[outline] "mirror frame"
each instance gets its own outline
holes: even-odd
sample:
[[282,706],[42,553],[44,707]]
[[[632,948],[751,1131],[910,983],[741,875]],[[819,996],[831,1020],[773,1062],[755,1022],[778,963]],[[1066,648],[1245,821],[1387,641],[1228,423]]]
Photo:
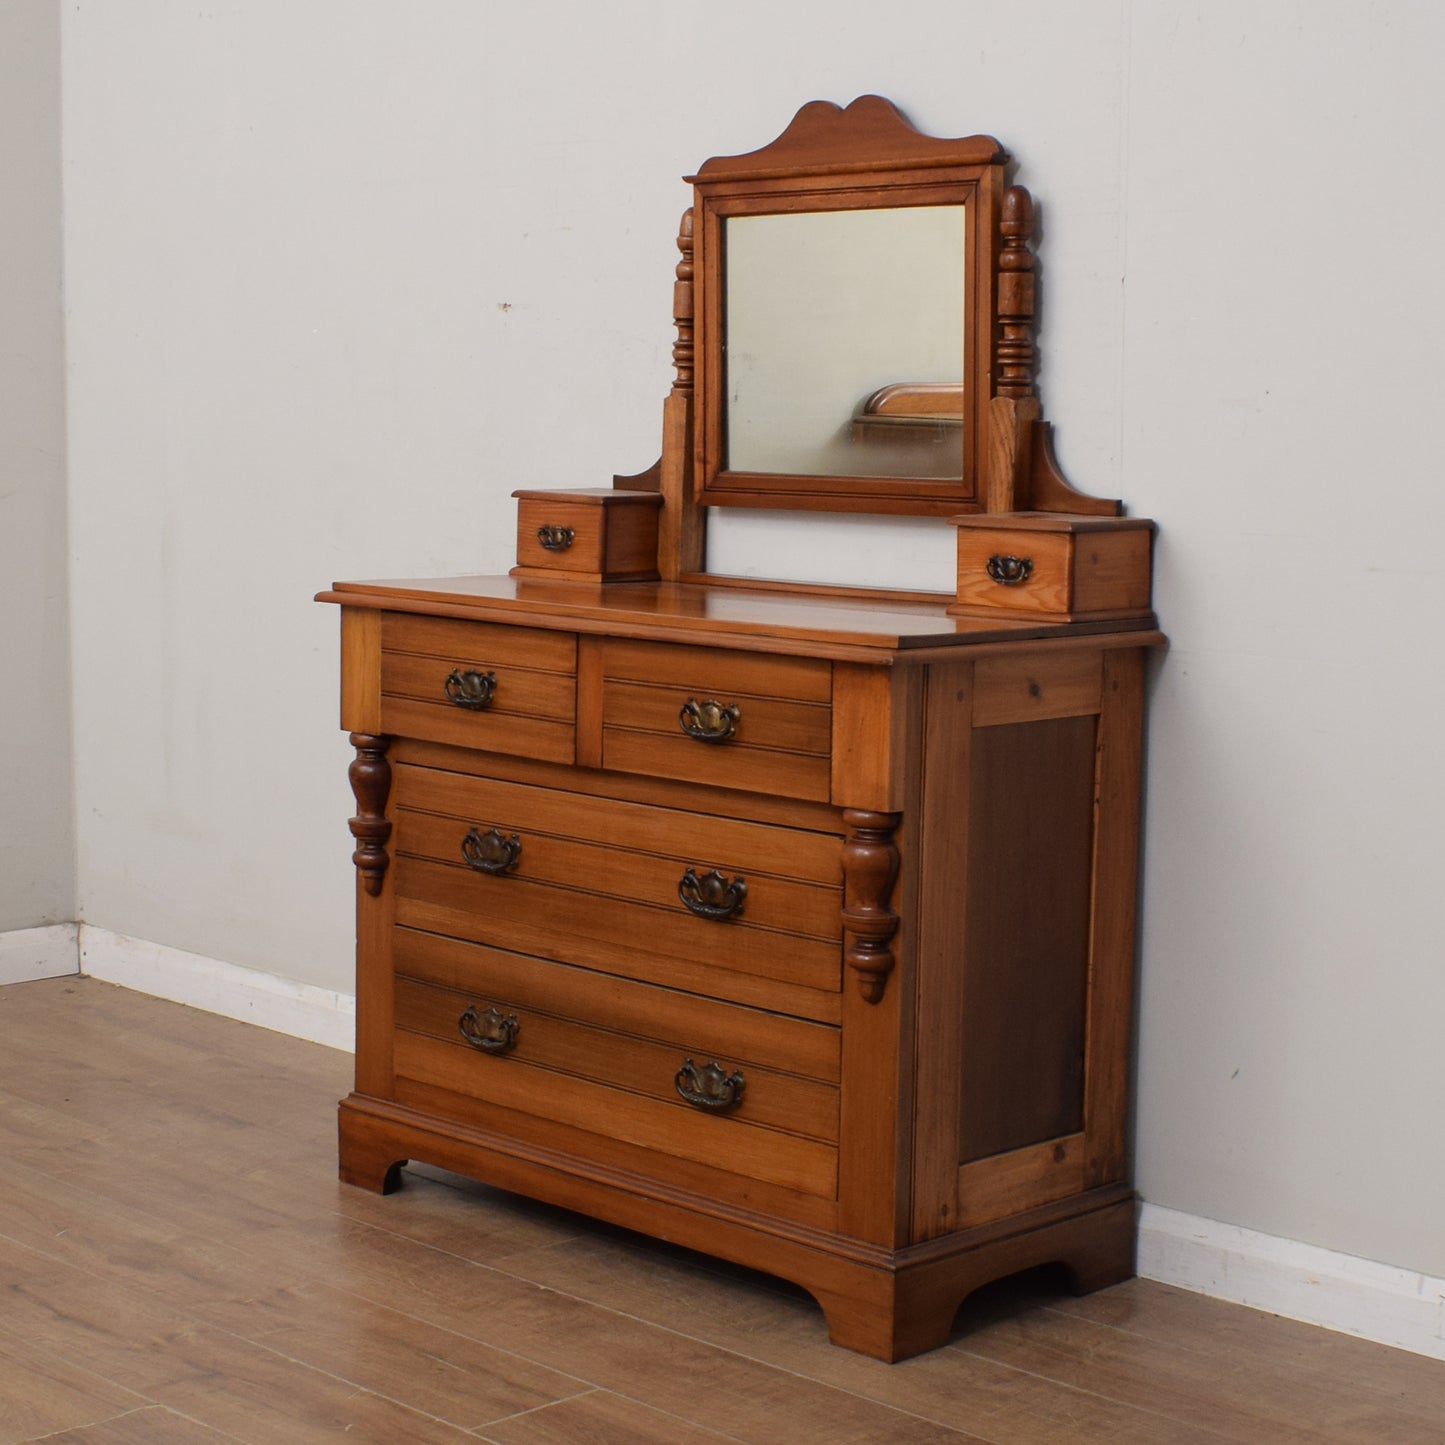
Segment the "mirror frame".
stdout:
[[[694,419],[694,501],[703,505],[946,516],[983,509],[989,448],[989,406],[995,391],[1001,208],[1009,153],[990,135],[944,140],[919,133],[887,99],[865,95],[844,108],[823,100],[806,104],[779,138],[756,152],[708,160],[688,181],[694,186],[694,265],[700,293],[696,316],[696,413]],[[836,476],[735,471],[725,468],[725,308],[724,221],[733,216],[959,204],[964,205],[963,462],[961,479]]]

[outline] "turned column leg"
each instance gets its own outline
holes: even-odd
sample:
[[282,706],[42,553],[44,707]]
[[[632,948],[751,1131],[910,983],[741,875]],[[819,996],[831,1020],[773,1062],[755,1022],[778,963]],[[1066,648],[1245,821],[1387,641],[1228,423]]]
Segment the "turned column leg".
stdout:
[[394,827],[385,812],[393,775],[387,756],[390,738],[360,731],[349,734],[357,753],[349,768],[349,779],[357,801],[358,814],[349,821],[356,844],[353,859],[357,872],[356,917],[356,1091],[377,1098],[391,1098],[394,1086],[392,1053],[394,1025],[391,957],[394,910],[393,890],[386,882],[391,859],[387,847]]
[[368,895],[376,896],[380,893],[384,876],[390,860],[386,847],[393,826],[384,811],[391,784],[391,769],[386,754],[390,739],[382,736],[352,731],[348,737],[357,753],[348,770],[349,781],[358,806],[358,814],[349,820],[350,829],[357,845],[352,857],[363,886]]
[[899,925],[899,916],[888,906],[901,862],[893,836],[902,815],[849,809],[843,815],[849,831],[843,846],[844,898],[843,923],[846,934],[845,962],[853,972],[862,995],[870,1004],[882,1000],[888,977],[896,964],[891,945]]

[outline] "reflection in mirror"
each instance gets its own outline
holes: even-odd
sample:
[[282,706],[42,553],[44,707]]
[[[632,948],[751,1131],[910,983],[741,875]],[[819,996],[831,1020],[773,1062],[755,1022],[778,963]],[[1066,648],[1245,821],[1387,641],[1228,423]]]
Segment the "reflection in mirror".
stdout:
[[963,470],[965,211],[963,205],[731,216],[724,221],[725,305],[726,468],[732,471],[830,476],[961,478]]

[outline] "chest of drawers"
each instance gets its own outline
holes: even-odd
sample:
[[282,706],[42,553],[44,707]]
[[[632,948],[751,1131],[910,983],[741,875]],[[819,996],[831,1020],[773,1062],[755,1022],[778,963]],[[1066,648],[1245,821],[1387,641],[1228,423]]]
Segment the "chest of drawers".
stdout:
[[340,1108],[342,1178],[377,1191],[397,1187],[401,1162],[418,1159],[780,1275],[817,1297],[835,1342],[890,1360],[941,1344],[962,1298],[980,1283],[1037,1264],[1061,1260],[1084,1289],[1131,1274],[1135,1208],[1124,1165],[1143,656],[1157,633],[948,617],[944,608],[656,582],[604,587],[521,577],[442,583],[341,584],[324,597],[343,606],[342,721],[357,748],[358,1014],[356,1089]]

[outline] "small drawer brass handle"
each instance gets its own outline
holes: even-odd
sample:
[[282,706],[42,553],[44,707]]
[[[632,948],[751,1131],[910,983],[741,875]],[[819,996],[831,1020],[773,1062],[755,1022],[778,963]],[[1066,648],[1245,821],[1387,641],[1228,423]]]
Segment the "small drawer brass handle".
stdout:
[[986,568],[988,576],[996,583],[1006,586],[1015,586],[1025,584],[1031,575],[1033,564],[1031,558],[1022,558],[1011,555],[992,555],[987,559]]
[[520,1024],[515,1014],[504,1015],[492,1005],[479,1014],[475,1005],[469,1005],[460,1018],[458,1024],[460,1033],[469,1045],[483,1052],[500,1055],[511,1051],[516,1045]]
[[566,526],[542,525],[537,528],[537,540],[543,549],[552,552],[563,552],[571,547],[575,539],[574,529]]
[[470,710],[483,710],[490,706],[494,699],[497,682],[495,673],[457,668],[449,674],[444,685],[445,694],[454,705]]
[[721,921],[730,919],[741,913],[747,892],[747,884],[741,876],[729,880],[719,871],[714,869],[700,876],[689,866],[678,883],[678,898],[693,914],[706,919]]
[[691,1106],[708,1112],[721,1113],[732,1111],[741,1105],[745,1088],[745,1077],[739,1069],[729,1074],[714,1060],[700,1069],[691,1058],[687,1058],[675,1077],[675,1087],[680,1097]]
[[732,738],[740,721],[740,709],[735,705],[725,705],[716,700],[707,699],[700,702],[690,697],[679,710],[679,722],[682,730],[690,737],[703,742],[720,743]]
[[461,844],[461,854],[468,866],[480,872],[495,875],[504,874],[516,868],[523,847],[517,834],[507,838],[496,826],[483,833],[474,827],[467,832]]

